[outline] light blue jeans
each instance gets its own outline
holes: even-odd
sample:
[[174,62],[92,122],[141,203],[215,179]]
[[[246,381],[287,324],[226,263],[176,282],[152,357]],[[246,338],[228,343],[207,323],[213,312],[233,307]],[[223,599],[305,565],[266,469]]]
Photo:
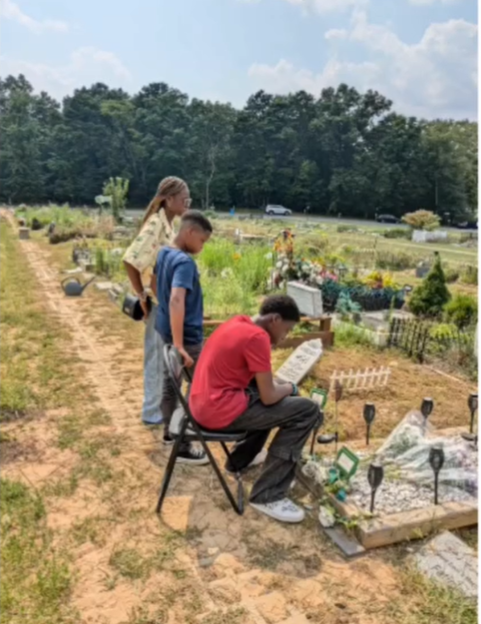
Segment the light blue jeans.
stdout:
[[153,305],[145,326],[144,349],[144,399],[142,411],[142,421],[146,424],[161,424],[163,420],[160,407],[162,399],[163,381],[163,342],[161,336],[155,329],[155,320],[157,312],[157,306]]

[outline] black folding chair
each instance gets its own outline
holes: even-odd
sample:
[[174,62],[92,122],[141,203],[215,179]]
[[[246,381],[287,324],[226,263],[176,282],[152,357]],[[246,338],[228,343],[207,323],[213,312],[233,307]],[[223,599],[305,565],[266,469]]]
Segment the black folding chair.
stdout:
[[230,433],[206,430],[197,423],[191,414],[186,397],[182,394],[182,379],[189,383],[191,379],[188,369],[184,367],[182,359],[177,350],[172,345],[165,345],[163,355],[165,364],[172,382],[178,401],[183,412],[178,432],[169,432],[175,440],[164,475],[156,510],[156,514],[160,513],[167,492],[181,444],[185,442],[198,441],[202,446],[210,462],[231,505],[238,515],[244,515],[244,491],[240,471],[235,474],[237,485],[237,502],[234,497],[219,467],[208,446],[208,442],[218,442],[222,447],[229,461],[231,457],[226,444],[239,442],[246,437],[246,432],[236,433]]

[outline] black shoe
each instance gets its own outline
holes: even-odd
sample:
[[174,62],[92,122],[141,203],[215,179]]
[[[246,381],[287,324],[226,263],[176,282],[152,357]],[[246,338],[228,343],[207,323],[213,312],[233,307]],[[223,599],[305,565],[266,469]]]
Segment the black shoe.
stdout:
[[186,464],[199,465],[204,465],[210,462],[203,450],[197,449],[190,445],[189,447],[180,450],[177,457],[177,462]]
[[163,439],[163,444],[166,446],[170,446],[174,444],[174,439],[168,434],[164,434]]

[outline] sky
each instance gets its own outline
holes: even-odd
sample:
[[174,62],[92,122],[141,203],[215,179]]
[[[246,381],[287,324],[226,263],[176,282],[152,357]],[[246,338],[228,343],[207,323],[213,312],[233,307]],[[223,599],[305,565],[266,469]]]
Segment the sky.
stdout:
[[426,118],[477,119],[477,0],[137,0],[133,2],[118,0],[0,0],[0,76],[23,73],[37,91],[44,90],[59,100],[77,88],[99,82],[134,93],[150,82],[165,82],[193,97],[231,103],[241,108],[250,95],[261,89],[271,93],[284,94],[301,89],[318,96],[324,87],[337,87],[342,81],[360,90],[375,89],[392,100],[394,111]]

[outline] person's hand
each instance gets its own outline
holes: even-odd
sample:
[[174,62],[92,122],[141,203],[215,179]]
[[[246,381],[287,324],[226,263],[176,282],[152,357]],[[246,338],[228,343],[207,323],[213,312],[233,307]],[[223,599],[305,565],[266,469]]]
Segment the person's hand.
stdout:
[[194,362],[193,358],[188,354],[184,348],[185,347],[176,347],[177,350],[181,356],[184,362],[184,364],[186,368],[190,368],[193,366]]
[[143,320],[145,321],[148,319],[150,312],[147,300],[143,301],[144,300],[140,299],[140,305],[143,311],[144,315]]

